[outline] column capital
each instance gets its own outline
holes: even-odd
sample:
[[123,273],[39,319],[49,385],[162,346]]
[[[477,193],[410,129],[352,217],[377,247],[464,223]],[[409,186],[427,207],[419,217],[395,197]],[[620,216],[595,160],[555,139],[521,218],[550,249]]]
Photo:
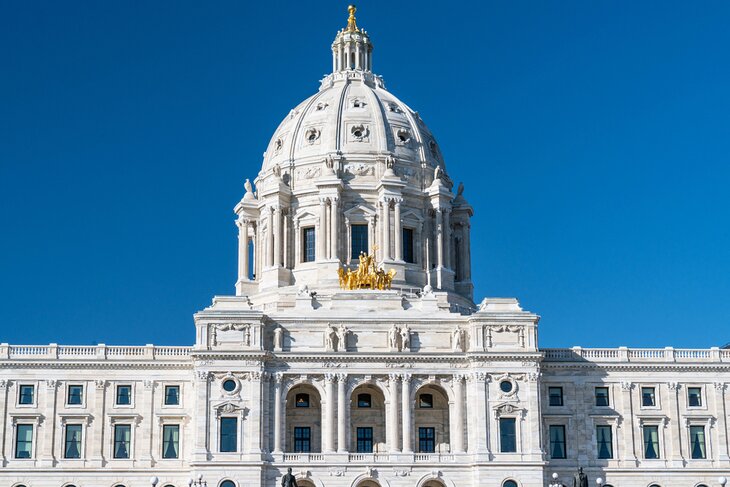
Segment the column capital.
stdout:
[[334,383],[337,380],[338,374],[332,373],[327,373],[323,376],[325,377],[325,382],[328,384]]
[[329,197],[324,196],[320,196],[319,199],[320,206],[324,206],[328,203],[329,199]]
[[400,379],[400,375],[396,373],[390,373],[389,376],[389,380],[394,383],[395,383]]
[[276,384],[279,385],[281,385],[283,381],[284,375],[282,372],[276,372],[274,375],[274,379]]
[[715,389],[719,392],[723,392],[726,389],[727,385],[726,383],[722,382],[714,382],[713,385]]
[[675,391],[675,390],[679,390],[681,387],[681,385],[677,382],[668,382],[667,385],[669,389]]
[[404,384],[408,383],[409,384],[411,382],[412,378],[412,374],[408,373],[403,373],[405,374],[401,374],[401,378]]
[[634,388],[634,384],[632,382],[628,381],[622,381],[620,384],[621,389],[628,392],[629,391],[630,391]]
[[349,377],[347,373],[340,372],[340,373],[335,374],[337,378],[338,382],[345,384],[347,383]]

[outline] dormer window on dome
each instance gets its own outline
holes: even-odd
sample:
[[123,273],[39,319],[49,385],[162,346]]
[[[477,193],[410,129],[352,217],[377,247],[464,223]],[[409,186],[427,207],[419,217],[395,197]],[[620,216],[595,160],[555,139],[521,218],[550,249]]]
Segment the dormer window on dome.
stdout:
[[348,7],[349,16],[347,27],[339,31],[332,45],[333,59],[333,72],[344,71],[372,71],[372,51],[373,47],[367,32],[357,27],[355,15],[356,8],[353,4]]

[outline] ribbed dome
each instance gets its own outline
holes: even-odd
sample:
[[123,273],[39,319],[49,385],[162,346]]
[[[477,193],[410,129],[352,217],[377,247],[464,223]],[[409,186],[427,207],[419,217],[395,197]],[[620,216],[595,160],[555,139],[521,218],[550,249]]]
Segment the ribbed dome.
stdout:
[[392,154],[405,173],[410,173],[408,167],[428,167],[431,171],[443,163],[436,141],[418,114],[384,88],[382,79],[367,72],[357,71],[331,74],[324,79],[319,92],[298,105],[281,123],[271,139],[264,157],[263,176],[277,165],[286,173],[288,168],[293,171],[293,178],[297,175],[297,167],[321,162],[328,154],[341,155],[347,161],[368,161],[384,154]]

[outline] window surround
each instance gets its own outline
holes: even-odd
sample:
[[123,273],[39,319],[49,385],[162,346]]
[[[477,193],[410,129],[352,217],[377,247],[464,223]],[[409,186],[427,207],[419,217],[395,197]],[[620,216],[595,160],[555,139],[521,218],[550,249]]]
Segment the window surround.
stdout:
[[[234,401],[226,400],[226,401],[212,405],[212,417],[216,420],[211,422],[210,433],[210,437],[211,445],[215,445],[214,451],[218,455],[241,455],[243,451],[244,427],[244,422],[248,413],[248,409],[239,405]],[[236,452],[220,452],[221,418],[237,418],[236,445]],[[182,438],[181,440],[181,452],[182,450]]]
[[420,215],[412,210],[406,210],[401,215],[401,229],[413,229],[413,258],[414,262],[406,262],[405,265],[410,268],[422,268],[424,260],[423,255],[423,238],[422,240],[424,218]]
[[[25,408],[29,409],[38,407],[38,398],[39,386],[38,381],[17,381],[16,384],[16,397],[15,406],[18,408]],[[21,393],[20,395],[21,386],[33,386],[33,402],[30,404],[21,404],[20,401]]]
[[[91,414],[63,414],[62,412],[59,416],[59,422],[60,434],[57,442],[60,460],[66,462],[64,461],[76,462],[86,460],[86,448],[88,427],[94,418]],[[65,450],[66,430],[65,426],[68,424],[81,424],[81,443],[80,458],[76,459],[70,458],[66,458],[64,454]]]
[[[122,381],[118,382],[115,382],[112,389],[113,395],[112,408],[119,409],[133,409],[135,406],[136,394],[135,387],[135,383],[132,381]],[[118,386],[130,386],[130,404],[117,404]]]
[[[496,434],[491,435],[493,444],[492,451],[499,455],[519,455],[523,452],[522,437],[522,423],[526,416],[526,410],[518,407],[510,403],[503,403],[494,408],[494,416],[496,424]],[[501,452],[501,433],[499,429],[499,419],[515,419],[515,452]]]
[[565,430],[565,449],[566,457],[565,459],[557,458],[550,458],[550,462],[563,462],[572,458],[576,458],[575,443],[572,439],[573,425],[573,415],[566,414],[551,415],[547,414],[543,416],[543,437],[548,441],[548,451],[549,449],[549,434],[550,426],[564,426]]
[[[173,461],[179,461],[184,458],[185,436],[185,431],[190,419],[188,415],[183,414],[181,415],[157,415],[158,425],[157,432],[159,439],[159,460],[168,462]],[[163,458],[164,441],[164,425],[179,425],[178,452],[178,458],[173,459]]]
[[[685,384],[684,387],[686,391],[685,395],[685,404],[687,409],[692,411],[703,410],[707,410],[707,402],[706,387],[702,384]],[[700,388],[700,406],[691,406],[689,403],[689,388]]]
[[[135,450],[136,430],[140,423],[142,418],[139,414],[116,414],[109,416],[109,429],[107,433],[107,441],[108,453],[105,458],[112,462],[135,461]],[[114,458],[114,425],[130,425],[130,437],[129,458]]]
[[[176,382],[167,382],[162,385],[161,403],[160,407],[168,409],[183,408],[183,384]],[[178,404],[165,404],[166,392],[169,386],[178,386]]]
[[[547,400],[547,406],[551,408],[565,408],[565,388],[562,384],[560,385],[550,384],[546,384]],[[559,388],[561,391],[561,405],[554,405],[550,404],[550,389],[554,388]]]
[[[683,434],[685,442],[688,447],[687,454],[687,460],[694,463],[701,462],[710,462],[714,458],[713,453],[713,446],[711,430],[714,419],[713,416],[693,416],[684,418],[684,430]],[[693,459],[691,456],[691,443],[690,426],[703,426],[705,435],[705,458],[699,459]]]
[[[71,408],[82,409],[86,408],[87,393],[87,389],[83,382],[67,382],[65,389],[65,400],[64,404],[66,408]],[[81,404],[70,404],[69,401],[70,394],[69,394],[71,386],[81,386]]]
[[[665,462],[667,458],[667,455],[663,430],[668,427],[668,418],[665,416],[638,416],[639,428],[638,436],[640,459],[645,462]],[[658,451],[659,459],[646,459],[644,456],[644,434],[643,427],[646,426],[656,426],[658,431],[659,453]]]
[[[600,409],[613,407],[613,397],[612,388],[610,384],[604,383],[593,384],[593,408],[598,408]],[[606,389],[607,393],[607,405],[598,405],[597,403],[598,397],[597,393],[599,389]]]
[[[593,454],[593,459],[600,462],[611,462],[618,461],[618,453],[619,449],[618,436],[618,430],[620,422],[620,417],[617,415],[590,415],[593,420],[593,425],[591,433],[591,450]],[[611,426],[611,445],[613,458],[607,459],[599,459],[598,456],[597,429],[598,426]],[[642,446],[643,444],[643,429],[640,433],[642,436]]]
[[[12,436],[10,445],[11,453],[7,458],[12,461],[29,462],[33,462],[37,459],[38,431],[42,418],[41,413],[31,414],[18,414],[10,413],[11,421]],[[16,458],[16,449],[17,427],[19,425],[33,425],[33,432],[30,458]]]
[[352,248],[351,244],[352,236],[352,232],[351,225],[368,225],[368,248],[371,253],[374,246],[375,219],[377,212],[368,206],[362,205],[358,205],[349,209],[343,213],[346,231],[346,255],[345,264],[358,264],[358,256],[351,256]]
[[[295,267],[302,266],[310,266],[316,263],[321,258],[317,254],[317,244],[319,236],[319,216],[305,209],[296,213],[293,218],[293,226],[294,230],[293,234],[294,262]],[[304,262],[304,241],[303,234],[304,228],[313,227],[315,236],[315,261]],[[260,256],[265,259],[265,253]]]
[[[638,388],[638,396],[639,394],[638,402],[640,409],[647,410],[661,410],[661,396],[662,396],[659,384],[639,384]],[[655,406],[643,406],[643,388],[654,388],[654,398]]]

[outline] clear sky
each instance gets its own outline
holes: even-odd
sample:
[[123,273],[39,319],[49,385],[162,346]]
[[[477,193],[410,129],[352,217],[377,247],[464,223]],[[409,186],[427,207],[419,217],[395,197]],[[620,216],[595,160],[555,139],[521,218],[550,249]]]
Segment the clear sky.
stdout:
[[[466,183],[465,195],[475,209],[472,244],[476,301],[485,296],[518,296],[524,308],[540,315],[540,346],[710,347],[730,342],[730,1],[479,1],[474,3],[362,1],[356,17],[375,42],[374,67],[392,92],[420,113],[439,141],[451,178]],[[237,239],[232,209],[243,194],[244,178],[255,178],[271,134],[291,108],[318,89],[318,80],[331,69],[330,43],[347,18],[345,2],[141,1],[116,2],[36,1],[0,2],[0,341],[15,343],[191,344],[195,340],[192,313],[210,304],[211,296],[234,293]]]

